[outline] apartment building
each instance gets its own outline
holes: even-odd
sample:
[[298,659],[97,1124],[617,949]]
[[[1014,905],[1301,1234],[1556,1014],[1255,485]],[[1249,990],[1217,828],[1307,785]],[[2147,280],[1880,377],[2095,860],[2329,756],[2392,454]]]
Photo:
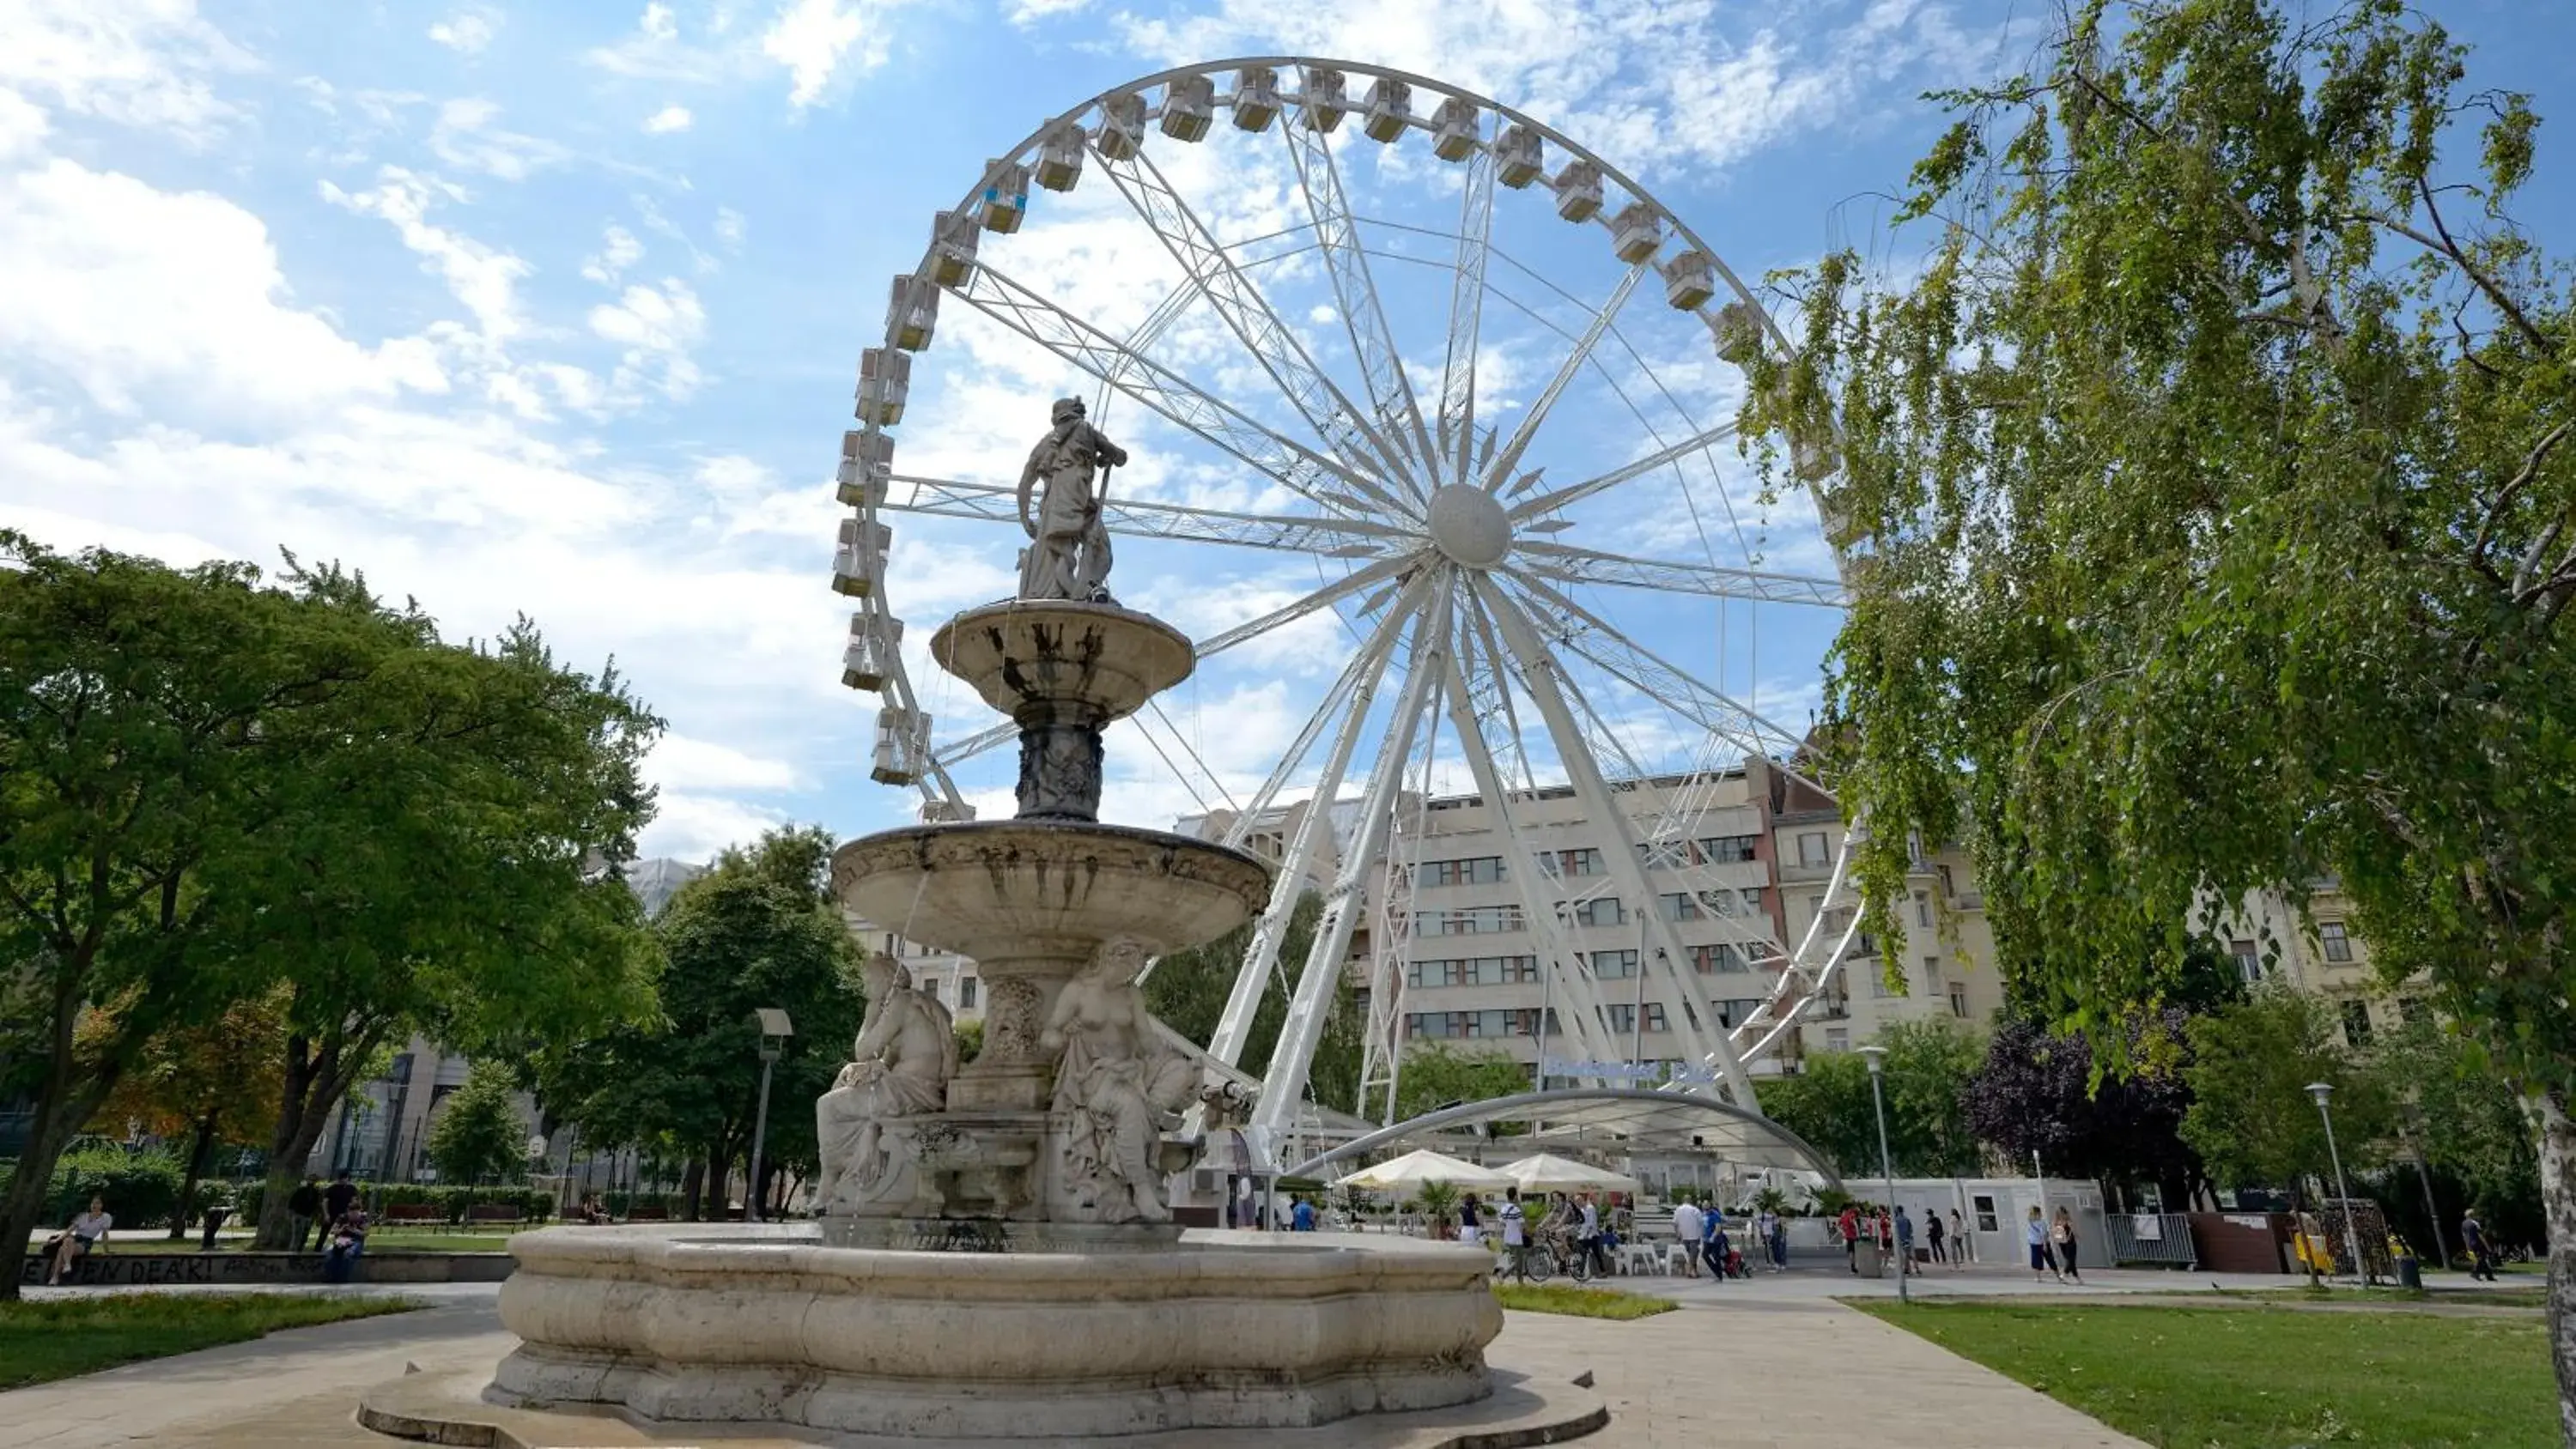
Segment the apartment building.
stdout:
[[2252,895],[2227,927],[2227,949],[2248,984],[2272,975],[2295,989],[2327,997],[2350,1047],[2368,1046],[2375,1034],[2430,1015],[2430,984],[2411,981],[2391,990],[2380,981],[2366,943],[2353,927],[2351,906],[2334,879],[2317,880],[2307,896],[2305,920],[2296,901],[2278,891]]

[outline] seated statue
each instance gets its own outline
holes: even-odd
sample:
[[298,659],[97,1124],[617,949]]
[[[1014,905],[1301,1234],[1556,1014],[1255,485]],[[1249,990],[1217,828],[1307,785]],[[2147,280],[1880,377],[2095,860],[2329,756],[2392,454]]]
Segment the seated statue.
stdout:
[[1063,987],[1040,1043],[1042,1052],[1061,1052],[1053,1103],[1064,1130],[1062,1182],[1072,1198],[1071,1210],[1086,1220],[1109,1224],[1166,1222],[1170,1217],[1157,1160],[1160,1132],[1178,1123],[1176,1112],[1194,1099],[1199,1084],[1196,1064],[1161,1038],[1136,981],[1149,953],[1144,942],[1120,937],[1104,943],[1084,973]]
[[888,1120],[943,1111],[949,1081],[958,1068],[959,1051],[950,1013],[934,998],[915,990],[908,970],[892,956],[876,952],[863,965],[867,1012],[849,1064],[841,1070],[833,1089],[818,1099],[816,1107],[820,1163],[815,1199],[826,1211],[910,1196],[909,1171],[897,1140],[885,1131]]

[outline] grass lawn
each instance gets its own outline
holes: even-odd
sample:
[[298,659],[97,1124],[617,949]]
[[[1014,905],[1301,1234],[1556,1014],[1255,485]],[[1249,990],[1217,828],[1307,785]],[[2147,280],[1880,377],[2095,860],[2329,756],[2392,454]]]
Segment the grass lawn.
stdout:
[[2541,1308],[2546,1306],[2546,1288],[2516,1286],[2488,1289],[2430,1291],[2380,1287],[2360,1288],[2341,1286],[2326,1288],[2293,1287],[2249,1290],[2228,1290],[2225,1296],[2277,1302],[2330,1304],[2341,1303],[2411,1304],[2434,1303],[2496,1307]]
[[2500,1446],[2552,1449],[2559,1443],[2555,1392],[2542,1323],[2411,1314],[2330,1314],[2264,1310],[1894,1303],[1871,1300],[1852,1305],[2011,1377],[2162,1449],[2276,1449],[2336,1443],[2430,1449]]
[[1613,1291],[1550,1284],[1496,1283],[1493,1290],[1502,1305],[1508,1309],[1617,1320],[1631,1320],[1657,1315],[1679,1307],[1673,1300]]
[[258,1338],[274,1331],[405,1311],[425,1306],[405,1298],[259,1294],[121,1294],[46,1301],[0,1303],[0,1391],[82,1374],[121,1364]]

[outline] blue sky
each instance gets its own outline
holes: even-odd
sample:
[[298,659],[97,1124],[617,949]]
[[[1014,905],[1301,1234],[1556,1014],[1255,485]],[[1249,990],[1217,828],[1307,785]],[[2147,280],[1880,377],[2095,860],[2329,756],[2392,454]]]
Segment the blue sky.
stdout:
[[[1046,117],[1141,74],[1192,61],[1259,53],[1341,56],[1419,71],[1521,107],[1632,172],[1748,279],[1846,242],[1884,250],[1874,217],[1938,122],[1917,92],[2015,65],[2043,6],[1839,0],[1763,4],[1426,0],[1403,6],[1123,6],[1111,0],[668,0],[664,3],[194,4],[187,0],[0,0],[0,515],[61,547],[98,543],[175,558],[334,556],[424,603],[453,635],[488,633],[526,611],[576,660],[616,659],[671,725],[652,765],[665,805],[647,848],[693,858],[788,818],[852,834],[910,819],[911,799],[866,779],[874,704],[837,684],[847,605],[828,590],[833,465],[858,352],[881,337],[888,279],[918,262],[933,216]],[[1328,616],[1211,666],[1167,701],[1166,752],[1200,757],[1176,775],[1128,728],[1114,738],[1110,815],[1145,825],[1257,785],[1350,649],[1348,626]],[[916,366],[900,470],[1008,484],[1070,373],[953,305]],[[1508,424],[1619,270],[1600,232],[1557,222],[1540,187],[1497,203],[1495,284],[1526,311],[1493,306],[1479,358],[1486,415]],[[1803,502],[1761,507],[1738,465],[1653,476],[1580,517],[1563,540],[1651,558],[1829,573]],[[1805,723],[1831,616],[1599,587],[1583,599],[1637,639],[1787,724]],[[1111,332],[1133,325],[1170,284],[1171,265],[1102,177],[1063,197],[1041,191],[1023,233],[989,241],[996,262]],[[991,720],[918,658],[940,618],[1007,590],[1016,538],[976,524],[899,518],[888,586],[942,738]],[[1349,565],[1203,544],[1122,549],[1119,592],[1202,636],[1275,607]],[[1147,148],[1223,239],[1249,238],[1297,219],[1280,144],[1220,126],[1206,143]],[[1620,316],[1625,360],[1601,373],[1655,391],[1666,427],[1725,417],[1734,385],[1691,322],[1643,295]],[[1269,510],[1286,499],[1124,402],[1103,420],[1139,457],[1116,486],[1135,497]],[[2570,83],[2547,70],[2576,40],[2563,5],[2434,5],[2479,51],[2477,81],[2536,90],[2545,117]],[[1459,182],[1418,133],[1383,149],[1343,131],[1336,148],[1364,216],[1454,230]],[[1378,281],[1417,384],[1436,387],[1447,292],[1419,235],[1388,228]],[[1572,389],[1533,457],[1566,482],[1648,450],[1606,389]],[[1651,768],[1690,763],[1699,742],[1654,704],[1601,677],[1587,685],[1628,749]],[[1269,420],[1277,405],[1204,316],[1173,329],[1166,361]],[[1286,259],[1262,280],[1330,366],[1330,293],[1310,260]],[[2565,220],[2564,167],[2546,128],[2533,219]],[[960,775],[988,810],[1008,795],[999,754]]]

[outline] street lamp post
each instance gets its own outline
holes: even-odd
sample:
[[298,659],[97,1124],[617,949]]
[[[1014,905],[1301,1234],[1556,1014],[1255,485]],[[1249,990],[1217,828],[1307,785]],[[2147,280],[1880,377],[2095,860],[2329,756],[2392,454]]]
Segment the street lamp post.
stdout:
[[787,1012],[774,1008],[758,1008],[753,1011],[754,1023],[760,1034],[759,1053],[762,1069],[748,1184],[746,1190],[746,1220],[756,1221],[762,1218],[762,1181],[763,1155],[772,1070],[782,1052],[784,1041],[794,1033]]
[[2355,1256],[2356,1272],[2366,1286],[2370,1280],[2365,1249],[2357,1233],[2351,1207],[2351,1202],[2332,1128],[2329,1100],[2334,1090],[2333,1084],[2318,1081],[2305,1088],[2318,1106],[2325,1129],[2348,1241]]
[[[1873,1105],[1882,1162],[1882,1173],[1891,1220],[1895,1210],[1892,1168],[1887,1139],[1881,1083],[1886,1048],[1873,1045],[1859,1048],[1867,1064],[1873,1095]],[[1901,1302],[1910,1302],[1910,1262],[1906,1245],[1900,1237],[1896,1245],[1898,1252],[1898,1289]]]

